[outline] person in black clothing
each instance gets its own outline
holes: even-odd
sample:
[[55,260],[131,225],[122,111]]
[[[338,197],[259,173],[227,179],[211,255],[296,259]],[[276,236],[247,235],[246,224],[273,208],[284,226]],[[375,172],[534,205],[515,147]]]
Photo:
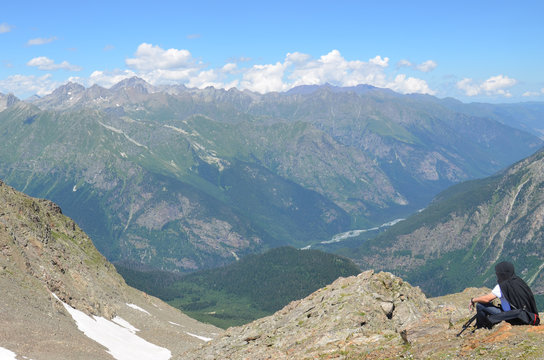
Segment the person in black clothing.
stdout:
[[[477,327],[490,327],[499,322],[504,320],[514,324],[529,324],[538,325],[539,321],[536,303],[532,291],[523,279],[519,278],[515,273],[513,264],[505,261],[496,265],[495,270],[497,278],[497,284],[490,293],[480,296],[471,299],[470,308],[472,310],[476,304],[477,316]],[[495,306],[490,302],[499,297],[501,303],[501,307]]]

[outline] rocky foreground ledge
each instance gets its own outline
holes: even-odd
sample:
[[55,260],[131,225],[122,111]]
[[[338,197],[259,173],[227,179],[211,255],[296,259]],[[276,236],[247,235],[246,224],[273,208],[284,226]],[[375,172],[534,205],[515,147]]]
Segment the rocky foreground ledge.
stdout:
[[544,358],[544,349],[541,345],[544,338],[544,327],[515,326],[503,323],[490,330],[467,331],[460,337],[455,337],[470,316],[467,304],[468,299],[487,290],[471,288],[461,293],[428,300],[420,289],[389,273],[366,271],[355,277],[341,278],[301,300],[295,301],[273,315],[240,327],[229,328],[225,333],[203,346],[182,355],[181,359],[374,359],[401,358],[434,359],[453,358],[524,358],[531,359]]

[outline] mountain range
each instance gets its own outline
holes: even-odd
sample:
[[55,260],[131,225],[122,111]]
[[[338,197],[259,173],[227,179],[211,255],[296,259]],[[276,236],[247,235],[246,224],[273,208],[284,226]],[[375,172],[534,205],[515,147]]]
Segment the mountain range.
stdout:
[[488,178],[470,181],[455,185],[439,194],[426,209],[397,224],[374,239],[366,241],[356,250],[345,250],[357,263],[366,268],[387,269],[401,275],[412,283],[420,286],[427,294],[436,295],[459,291],[467,286],[493,286],[496,280],[494,269],[495,264],[503,260],[513,261],[518,275],[523,276],[536,294],[544,294],[544,254],[542,250],[544,242],[544,196],[542,192],[544,185],[544,150],[533,155]]
[[[480,108],[430,96],[404,95],[365,85],[349,88],[329,86],[303,86],[284,93],[259,94],[240,90],[190,89],[183,86],[154,87],[137,77],[122,81],[109,89],[95,85],[89,88],[70,82],[44,97],[21,101],[8,94],[1,97],[0,128],[0,176],[9,184],[32,195],[54,200],[91,236],[97,247],[110,261],[148,268],[183,272],[226,264],[244,255],[283,245],[300,247],[330,239],[334,235],[348,230],[371,226],[410,214],[427,205],[435,194],[460,181],[487,176],[534,152],[543,145],[541,138],[523,130],[512,128],[528,125],[514,116],[515,110],[494,111],[492,105]],[[523,114],[537,117],[542,107],[522,106]]]
[[94,247],[90,238],[51,201],[29,197],[0,182],[0,284],[2,291],[0,314],[0,359],[29,358],[43,360],[64,358],[77,359],[157,360],[178,359],[300,359],[333,358],[341,359],[364,358],[372,359],[393,358],[439,359],[448,358],[542,358],[543,326],[514,326],[503,323],[490,330],[466,331],[463,336],[455,337],[471,314],[465,305],[471,297],[490,290],[473,288],[438,298],[427,298],[420,289],[389,273],[366,271],[356,276],[340,278],[302,299],[294,301],[272,315],[242,326],[224,331],[191,319],[157,299],[127,286],[111,264]]

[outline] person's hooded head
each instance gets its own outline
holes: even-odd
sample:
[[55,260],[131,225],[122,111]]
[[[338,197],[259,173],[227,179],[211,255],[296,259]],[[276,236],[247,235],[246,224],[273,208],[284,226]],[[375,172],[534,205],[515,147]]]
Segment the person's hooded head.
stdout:
[[503,261],[495,266],[495,270],[497,278],[497,282],[500,284],[503,282],[512,278],[515,276],[514,266],[511,262]]
[[513,264],[507,261],[503,261],[495,266],[495,270],[499,286],[503,295],[514,309],[522,309],[524,308],[533,313],[538,313],[535,300],[532,292],[528,285],[519,277],[515,273]]

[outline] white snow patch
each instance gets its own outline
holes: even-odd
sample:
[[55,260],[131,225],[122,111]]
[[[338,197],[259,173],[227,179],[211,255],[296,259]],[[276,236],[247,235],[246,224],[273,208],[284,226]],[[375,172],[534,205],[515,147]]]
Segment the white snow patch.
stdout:
[[118,316],[116,316],[116,317],[112,319],[112,321],[134,333],[134,334],[140,330],[131,325],[128,321],[125,320]]
[[134,309],[145,313],[149,315],[152,315],[149,312],[142,308],[134,304],[129,304],[128,302],[126,305]]
[[170,324],[181,327],[185,327],[182,325],[178,324],[174,322],[169,321]]
[[121,157],[126,158],[127,158],[129,157],[125,154],[127,153],[121,152],[120,152]]
[[150,343],[136,335],[130,330],[125,327],[101,317],[95,316],[91,317],[80,311],[71,307],[63,302],[54,294],[53,295],[56,299],[62,303],[64,307],[70,314],[75,321],[79,330],[83,332],[88,337],[102,345],[108,349],[108,353],[118,360],[168,360],[172,356],[169,350]]
[[213,339],[202,336],[197,335],[187,332],[185,333],[191,336],[199,339],[203,341],[207,342],[212,340]]
[[0,347],[0,359],[5,360],[16,360],[17,355],[13,352],[4,348]]

